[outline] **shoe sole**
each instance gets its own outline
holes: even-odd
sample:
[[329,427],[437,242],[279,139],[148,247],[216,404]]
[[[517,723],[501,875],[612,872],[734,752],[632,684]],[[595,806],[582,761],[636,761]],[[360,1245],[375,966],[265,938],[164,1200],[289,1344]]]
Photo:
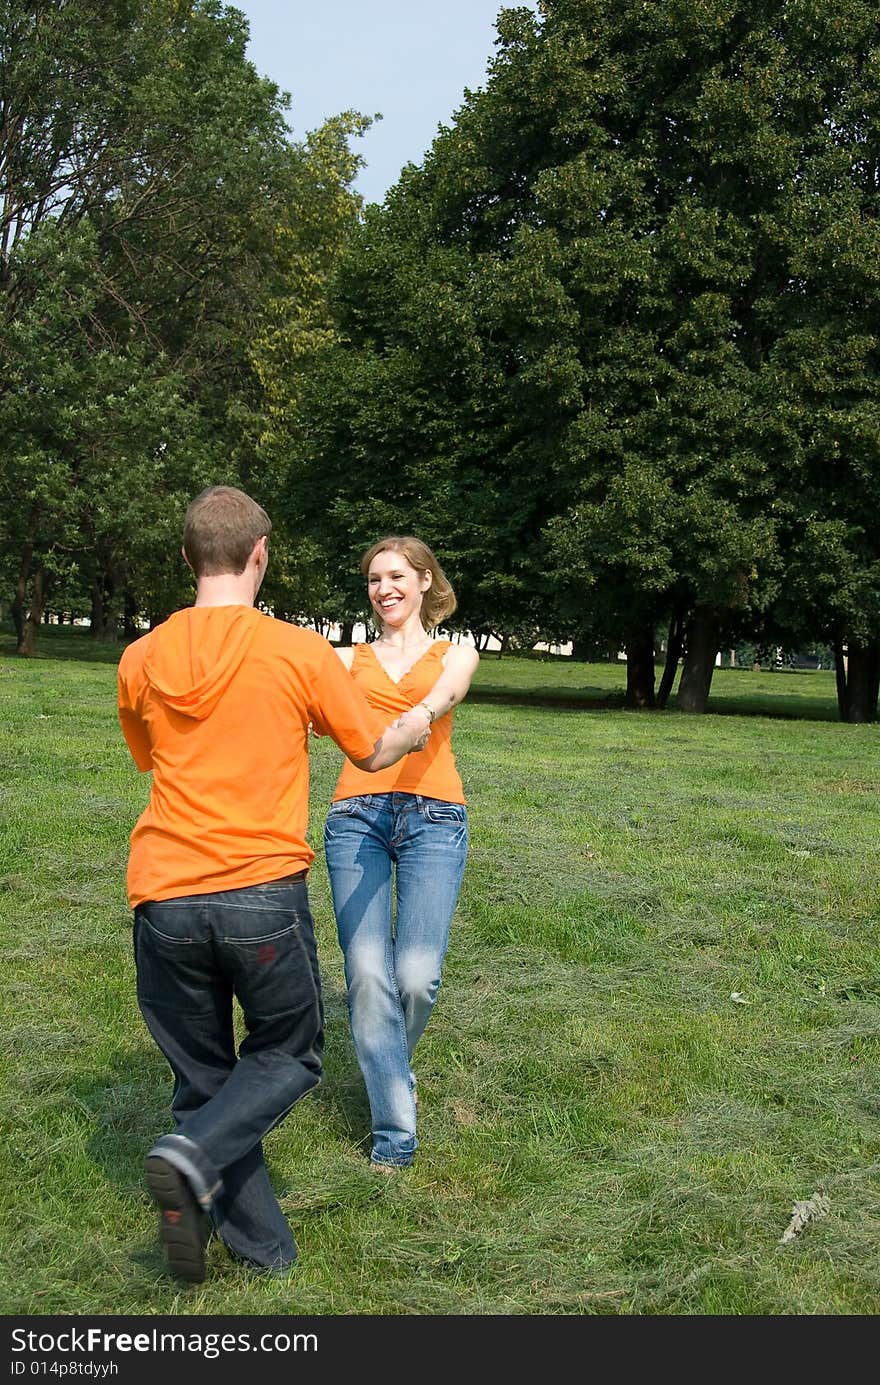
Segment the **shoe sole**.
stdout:
[[178,1278],[193,1283],[203,1282],[205,1275],[205,1216],[186,1179],[176,1168],[161,1157],[149,1156],[145,1161],[145,1172],[148,1189],[160,1212],[160,1235],[170,1271]]

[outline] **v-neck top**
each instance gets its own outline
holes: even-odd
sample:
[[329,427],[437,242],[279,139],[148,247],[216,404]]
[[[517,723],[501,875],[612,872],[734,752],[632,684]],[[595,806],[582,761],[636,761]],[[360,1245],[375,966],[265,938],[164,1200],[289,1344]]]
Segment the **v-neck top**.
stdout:
[[[333,802],[360,795],[393,792],[406,792],[465,805],[462,783],[456,767],[451,742],[453,715],[451,711],[433,722],[428,742],[422,750],[412,752],[388,768],[373,773],[360,770],[349,759],[345,762],[333,795]],[[443,658],[452,643],[447,640],[436,640],[397,682],[387,673],[369,642],[355,645],[350,673],[372,707],[390,722],[425,698],[441,675]]]

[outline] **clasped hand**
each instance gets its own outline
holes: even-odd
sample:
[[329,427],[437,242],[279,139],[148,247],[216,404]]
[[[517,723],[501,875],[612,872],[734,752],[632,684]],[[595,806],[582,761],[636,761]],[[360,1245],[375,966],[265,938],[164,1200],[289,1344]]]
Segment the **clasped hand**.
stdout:
[[393,725],[410,731],[415,737],[414,741],[407,753],[422,750],[427,743],[430,735],[431,727],[430,721],[418,714],[418,710],[415,708],[402,714]]

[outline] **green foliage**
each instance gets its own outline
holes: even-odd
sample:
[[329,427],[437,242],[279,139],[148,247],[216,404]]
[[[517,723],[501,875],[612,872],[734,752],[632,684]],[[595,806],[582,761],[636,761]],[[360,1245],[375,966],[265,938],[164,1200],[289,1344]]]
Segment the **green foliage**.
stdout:
[[17,615],[36,629],[43,601],[91,602],[97,631],[114,628],[124,612],[163,616],[186,591],[178,550],[183,506],[208,481],[243,482],[272,508],[275,478],[258,460],[266,406],[254,346],[269,330],[282,299],[312,312],[316,283],[332,252],[318,208],[351,199],[344,188],[357,166],[344,145],[358,121],[332,122],[302,145],[290,143],[282,114],[289,101],[246,60],[247,25],[241,12],[208,0],[192,5],[165,0],[134,6],[120,0],[99,10],[85,0],[35,7],[8,0],[3,9],[4,97],[15,116],[2,126],[3,209],[0,215],[0,324],[8,367],[0,381],[0,498],[6,501],[1,570],[17,593]]
[[361,161],[348,142],[364,133],[371,122],[353,111],[328,120],[308,136],[295,171],[294,187],[285,216],[276,224],[275,251],[280,273],[279,287],[267,303],[263,320],[250,348],[250,357],[262,390],[261,405],[253,421],[251,458],[243,462],[242,475],[252,494],[261,498],[277,525],[273,530],[273,560],[262,597],[276,612],[317,621],[348,616],[346,601],[339,596],[339,572],[303,521],[309,504],[292,477],[291,459],[297,457],[300,442],[295,425],[313,361],[337,340],[328,301],[328,280],[357,222],[362,201],[351,187]]
[[[336,339],[322,343],[299,390],[290,489],[322,544],[357,535],[356,548],[386,526],[417,528],[445,554],[463,587],[461,620],[475,630],[532,626],[607,637],[625,627],[694,614],[717,640],[774,629],[796,639],[836,629],[854,640],[878,633],[873,535],[861,521],[876,508],[877,370],[877,31],[870,7],[847,0],[782,7],[714,0],[693,7],[636,0],[547,0],[539,12],[501,11],[497,51],[485,89],[469,93],[420,166],[407,169],[381,209],[371,209],[335,281]],[[820,554],[819,586],[811,594],[809,571]]]

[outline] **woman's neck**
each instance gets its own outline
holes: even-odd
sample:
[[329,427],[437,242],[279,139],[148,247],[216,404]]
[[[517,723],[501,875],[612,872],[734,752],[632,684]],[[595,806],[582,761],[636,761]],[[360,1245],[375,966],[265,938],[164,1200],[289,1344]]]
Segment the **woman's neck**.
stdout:
[[424,628],[419,617],[415,616],[412,620],[407,622],[402,627],[383,627],[378,639],[382,643],[403,651],[407,651],[433,642],[432,637]]

